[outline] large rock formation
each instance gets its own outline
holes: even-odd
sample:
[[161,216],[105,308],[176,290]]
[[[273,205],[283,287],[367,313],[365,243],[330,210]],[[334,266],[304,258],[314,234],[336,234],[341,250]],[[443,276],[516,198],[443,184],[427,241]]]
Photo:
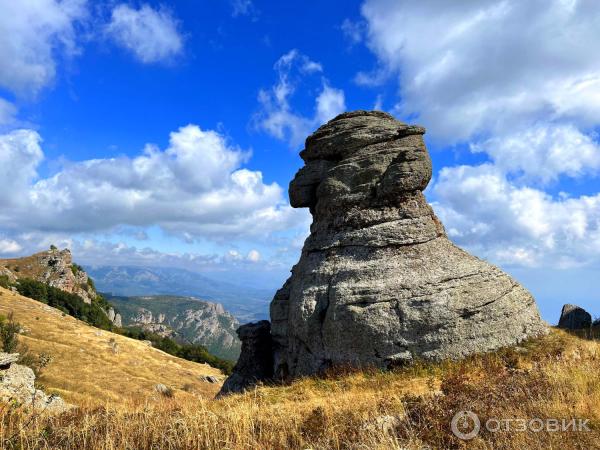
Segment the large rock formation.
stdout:
[[317,373],[333,365],[347,365],[388,367],[409,362],[415,358],[434,360],[457,358],[514,344],[545,331],[533,298],[524,288],[499,269],[463,251],[448,240],[442,225],[422,194],[432,176],[431,161],[423,141],[424,128],[405,124],[382,112],[357,111],[340,115],[323,126],[306,140],[306,149],[299,153],[306,164],[291,183],[289,193],[292,207],[308,207],[313,215],[311,233],[304,245],[300,260],[271,303],[271,331],[274,349],[274,374],[279,379]]

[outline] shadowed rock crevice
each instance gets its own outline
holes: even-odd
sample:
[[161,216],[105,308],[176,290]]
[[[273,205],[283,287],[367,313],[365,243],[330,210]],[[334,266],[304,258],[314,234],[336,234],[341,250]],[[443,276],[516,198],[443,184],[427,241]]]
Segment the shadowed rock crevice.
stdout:
[[305,163],[289,186],[291,206],[310,208],[313,222],[299,261],[292,269],[292,275],[271,302],[271,334],[273,342],[273,373],[279,378],[291,378],[318,373],[327,365],[388,367],[409,362],[416,358],[435,360],[460,357],[516,344],[527,338],[544,333],[546,329],[531,295],[501,270],[465,252],[448,240],[444,228],[423,194],[432,176],[431,161],[423,140],[424,128],[405,124],[382,112],[357,111],[340,115],[321,127],[306,140],[306,147],[300,154]]

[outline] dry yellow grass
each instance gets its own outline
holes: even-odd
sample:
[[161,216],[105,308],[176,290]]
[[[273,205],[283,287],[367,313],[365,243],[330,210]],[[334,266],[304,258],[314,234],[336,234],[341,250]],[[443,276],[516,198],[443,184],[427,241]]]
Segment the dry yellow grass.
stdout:
[[52,362],[44,371],[38,381],[48,392],[57,393],[68,402],[79,405],[127,404],[133,399],[138,401],[149,396],[157,396],[153,388],[158,382],[170,387],[182,396],[213,398],[220,387],[199,380],[200,375],[221,375],[220,371],[207,365],[194,363],[171,356],[142,342],[95,328],[44,304],[21,296],[0,287],[0,314],[7,315],[13,311],[16,320],[28,331],[19,338],[33,354],[46,353],[52,356]]
[[[248,393],[215,400],[176,391],[174,397],[156,399],[140,398],[93,407],[85,406],[59,416],[30,417],[27,410],[4,408],[0,414],[0,441],[7,447],[26,449],[79,449],[102,450],[127,449],[388,449],[454,448],[540,449],[600,449],[600,344],[555,330],[547,336],[527,343],[517,349],[508,349],[459,361],[434,364],[418,364],[393,372],[371,370],[331,374],[320,378],[306,378],[285,386],[262,386]],[[531,431],[491,432],[483,428],[478,437],[469,441],[460,440],[450,431],[450,420],[460,410],[476,411],[483,423],[490,419],[588,419],[589,432],[535,432]],[[74,359],[72,365],[88,364]]]
[[[521,351],[506,350],[461,361],[438,364],[421,364],[396,372],[369,371],[303,379],[288,386],[261,387],[243,395],[235,395],[219,400],[197,400],[177,394],[171,399],[94,408],[81,408],[60,416],[35,418],[24,428],[28,415],[20,410],[4,412],[0,437],[16,436],[11,442],[23,449],[232,449],[412,449],[433,448],[562,449],[591,449],[600,447],[600,379],[600,348],[598,344],[554,331],[549,336],[526,344]],[[477,412],[482,420],[524,418],[588,419],[589,432],[491,432],[483,429],[478,437],[470,441],[461,441],[450,432],[450,422],[453,415],[463,408]]]
[[14,275],[18,277],[40,279],[44,273],[44,266],[40,265],[39,260],[40,256],[46,255],[46,252],[41,252],[28,256],[19,258],[7,259],[0,259],[0,267],[5,267],[14,273]]

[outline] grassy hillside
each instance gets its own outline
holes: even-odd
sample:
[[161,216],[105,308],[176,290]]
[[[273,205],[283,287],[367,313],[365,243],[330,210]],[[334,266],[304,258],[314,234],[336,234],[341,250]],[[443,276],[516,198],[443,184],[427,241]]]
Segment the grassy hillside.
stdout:
[[[419,449],[423,448],[578,449],[598,448],[600,439],[600,344],[554,330],[549,336],[526,343],[521,347],[473,357],[462,361],[437,364],[419,364],[393,372],[370,371],[333,373],[321,378],[306,378],[288,386],[261,387],[247,394],[231,396],[220,400],[194,399],[179,392],[171,399],[146,404],[128,405],[116,404],[101,408],[81,408],[71,413],[56,417],[36,418],[20,432],[18,427],[24,424],[28,416],[20,411],[3,412],[5,426],[0,431],[5,437],[16,430],[23,448],[135,449],[244,449],[253,448],[276,449]],[[489,419],[580,418],[589,420],[587,432],[538,432],[532,431],[492,432],[482,427],[480,435],[467,443],[452,434],[450,424],[453,415],[462,409],[477,412],[483,424]]]
[[200,375],[220,375],[219,371],[207,365],[199,364],[177,358],[153,348],[142,342],[95,328],[46,305],[0,288],[0,314],[7,315],[12,311],[16,319],[27,331],[19,338],[33,353],[46,353],[52,355],[52,361],[38,381],[49,391],[61,395],[66,401],[77,404],[100,405],[108,402],[112,405],[127,404],[133,400],[140,401],[156,396],[154,385],[161,383],[174,389],[178,397],[194,399],[198,397],[213,398],[219,387],[199,380]]

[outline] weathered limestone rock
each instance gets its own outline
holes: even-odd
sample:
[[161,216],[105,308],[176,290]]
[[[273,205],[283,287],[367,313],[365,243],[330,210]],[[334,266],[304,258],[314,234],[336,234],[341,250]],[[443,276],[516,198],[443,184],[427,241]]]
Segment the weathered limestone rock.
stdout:
[[17,362],[19,358],[19,354],[17,353],[12,353],[0,352],[0,369],[6,369],[10,367],[10,365]]
[[578,306],[570,304],[565,304],[562,309],[561,315],[558,326],[560,328],[573,330],[582,329],[589,329],[592,325],[592,318],[590,314],[582,308]]
[[357,111],[343,114],[321,127],[306,140],[306,148],[300,154],[305,163],[291,183],[289,191],[292,207],[309,207],[313,217],[310,235],[305,242],[299,262],[293,267],[291,276],[271,302],[271,332],[274,349],[274,373],[276,378],[290,378],[317,373],[333,365],[390,367],[420,358],[431,360],[462,357],[475,352],[483,352],[514,344],[546,331],[533,298],[523,287],[499,269],[465,252],[448,240],[444,228],[422,194],[432,176],[431,161],[423,141],[424,128],[405,124],[382,112]]
[[122,327],[122,318],[120,314],[115,311],[113,307],[110,307],[108,311],[107,310],[107,315],[110,321],[117,327]]
[[72,408],[59,397],[55,395],[47,395],[42,391],[35,388],[35,374],[31,368],[14,363],[19,359],[19,354],[0,353],[0,358],[3,362],[0,366],[0,402],[9,402],[39,411],[54,413],[59,413]]
[[269,321],[264,321],[244,325],[238,328],[237,333],[242,343],[241,354],[237,362],[232,375],[227,378],[220,391],[219,395],[226,394],[232,392],[242,392],[257,382],[271,379],[273,375],[273,354],[270,325]]

